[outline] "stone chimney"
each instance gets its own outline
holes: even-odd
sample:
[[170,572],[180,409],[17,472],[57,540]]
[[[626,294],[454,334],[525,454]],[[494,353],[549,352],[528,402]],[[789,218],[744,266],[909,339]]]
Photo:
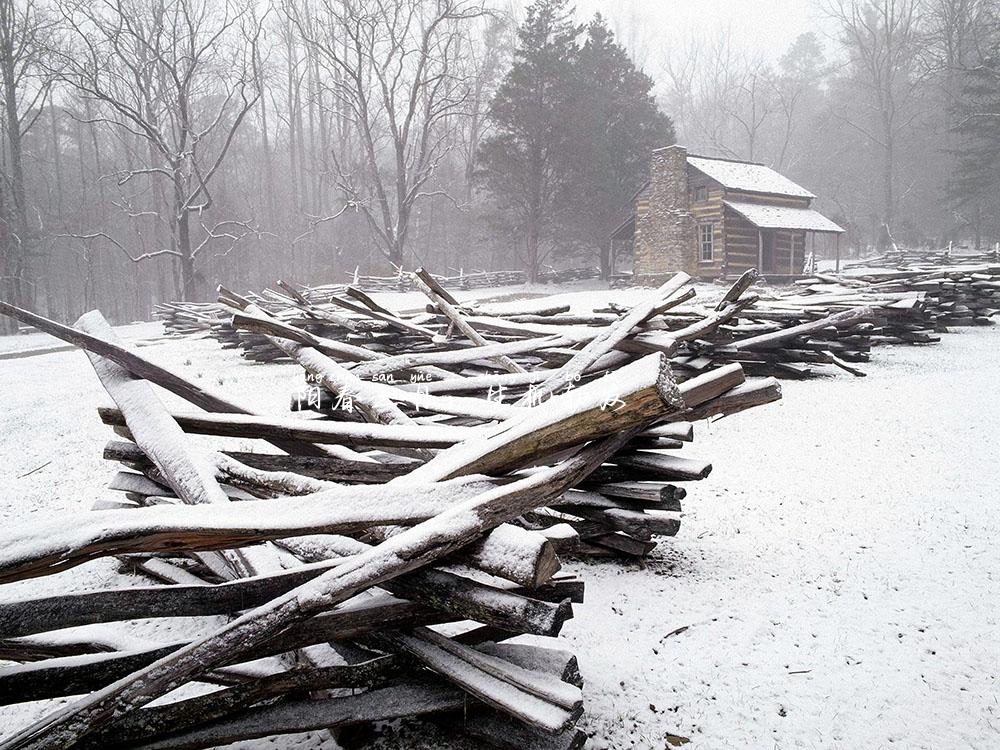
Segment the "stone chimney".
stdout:
[[687,151],[678,144],[653,150],[650,169],[650,183],[646,206],[638,206],[634,250],[634,276],[637,283],[660,284],[678,270],[697,276],[697,251],[695,221],[689,210]]

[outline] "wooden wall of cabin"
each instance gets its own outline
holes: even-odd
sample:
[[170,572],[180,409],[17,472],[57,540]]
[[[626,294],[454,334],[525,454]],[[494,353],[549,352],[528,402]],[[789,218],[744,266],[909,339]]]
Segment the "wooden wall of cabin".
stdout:
[[[689,208],[695,220],[695,232],[700,234],[700,225],[712,222],[714,252],[712,261],[701,261],[700,241],[695,243],[698,254],[698,276],[703,279],[734,278],[750,268],[757,268],[759,261],[758,228],[732,210],[724,207],[723,199],[754,204],[807,208],[811,205],[811,198],[763,195],[724,189],[721,185],[692,167],[688,168]],[[805,259],[806,235],[805,231],[775,230],[775,258],[770,273],[775,277],[801,274]],[[649,211],[649,188],[636,198],[636,225]],[[696,200],[700,188],[706,188],[709,195],[703,200]]]
[[[727,208],[727,262],[726,277],[737,276],[748,268],[757,267],[759,258],[757,228],[745,219]],[[774,234],[775,256],[772,269],[760,269],[763,273],[778,276],[798,275],[802,273],[805,257],[806,232],[801,230],[771,230]],[[736,202],[797,208],[807,208],[811,206],[812,199],[804,197],[765,195],[728,190],[724,199]],[[732,216],[737,218],[734,227]]]
[[[698,259],[697,268],[699,277],[706,280],[719,278],[723,273],[726,233],[723,200],[725,196],[725,190],[721,185],[692,167],[688,167],[688,173],[690,213],[695,217]],[[713,258],[709,262],[701,259],[700,226],[707,223],[713,223]],[[708,196],[703,200],[696,200],[700,189],[707,189]]]
[[757,267],[759,256],[759,240],[757,227],[731,209],[726,209],[725,214],[725,225],[726,229],[725,246],[725,277],[737,277],[748,269]]
[[750,193],[746,193],[734,190],[728,190],[724,199],[736,202],[742,202],[754,204],[801,208],[810,208],[812,198],[804,198],[789,196],[766,195]]
[[764,269],[765,274],[769,273],[773,275],[788,276],[801,275],[804,266],[805,244],[805,231],[799,230],[773,230],[775,239],[775,257],[772,269]]
[[[760,241],[757,227],[731,209],[726,209],[725,214],[725,277],[736,277],[751,268],[757,268],[760,260]],[[772,233],[774,246],[772,267],[760,269],[765,275],[780,276],[798,275],[802,273],[805,256],[806,232],[799,230],[764,230]]]

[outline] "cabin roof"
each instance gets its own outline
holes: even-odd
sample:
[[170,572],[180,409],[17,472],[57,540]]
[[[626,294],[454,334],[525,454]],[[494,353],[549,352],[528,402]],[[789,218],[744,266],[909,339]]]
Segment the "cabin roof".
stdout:
[[609,237],[613,240],[624,240],[629,239],[634,236],[636,219],[634,211],[614,229]]
[[728,189],[749,192],[807,198],[815,198],[813,194],[767,166],[758,163],[735,161],[711,157],[688,156],[687,160],[690,165]]
[[753,204],[726,200],[723,204],[733,210],[761,229],[788,229],[840,234],[846,231],[841,227],[818,212],[812,209]]

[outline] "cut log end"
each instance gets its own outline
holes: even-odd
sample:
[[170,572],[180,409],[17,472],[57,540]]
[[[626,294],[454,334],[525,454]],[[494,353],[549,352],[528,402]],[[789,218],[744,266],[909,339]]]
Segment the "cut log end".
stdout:
[[671,369],[669,356],[661,353],[659,357],[659,369],[656,381],[656,389],[663,402],[670,407],[672,411],[680,411],[687,408]]

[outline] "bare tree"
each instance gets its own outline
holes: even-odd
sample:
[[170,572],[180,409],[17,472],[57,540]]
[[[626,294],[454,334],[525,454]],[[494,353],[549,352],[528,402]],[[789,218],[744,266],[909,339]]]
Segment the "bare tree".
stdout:
[[480,30],[480,35],[470,34],[463,47],[460,58],[464,64],[465,70],[463,77],[467,84],[465,115],[460,123],[459,137],[465,178],[465,203],[472,203],[475,180],[476,158],[484,132],[488,126],[487,116],[490,100],[500,82],[516,41],[509,19],[496,15],[489,15]]
[[799,36],[779,62],[780,74],[775,78],[774,87],[778,113],[782,124],[778,139],[779,147],[774,162],[776,168],[780,171],[802,154],[792,154],[796,134],[809,111],[810,100],[816,98],[823,73],[823,53],[815,34],[808,32]]
[[664,89],[663,98],[664,110],[670,113],[679,136],[690,145],[696,145],[693,139],[697,129],[698,109],[700,105],[698,98],[698,89],[701,78],[702,63],[707,53],[705,40],[701,37],[691,34],[683,46],[671,47],[670,51],[661,62],[661,85]]
[[775,78],[769,66],[760,57],[746,57],[730,66],[730,79],[728,88],[721,93],[719,100],[722,112],[731,120],[739,137],[740,151],[743,158],[753,161],[760,157],[761,140],[767,132],[769,123],[777,108]]
[[[923,15],[927,29],[927,50],[932,66],[945,71],[959,71],[983,58],[986,53],[991,30],[991,21],[1000,10],[997,0],[923,0]],[[954,77],[949,75],[947,81],[954,84]]]
[[727,157],[753,160],[761,158],[763,146],[770,132],[771,120],[779,108],[773,72],[762,57],[734,45],[732,30],[726,30],[710,40],[697,36],[690,37],[686,45],[676,50],[664,60],[663,67],[668,84],[666,97],[667,107],[689,147],[710,149]]
[[24,304],[27,294],[25,289],[28,257],[33,247],[28,216],[28,202],[25,185],[23,140],[40,115],[51,88],[50,60],[52,49],[52,23],[33,0],[0,0],[0,83],[2,95],[5,159],[4,180],[0,192],[3,226],[0,235],[0,274],[4,296],[17,305]]
[[473,0],[321,0],[313,18],[301,3],[289,6],[289,14],[303,39],[319,58],[327,75],[323,82],[338,110],[351,123],[359,148],[344,148],[344,142],[333,144],[333,179],[346,201],[361,210],[386,259],[397,267],[403,264],[408,229],[415,205],[427,196],[450,196],[443,190],[426,189],[437,167],[453,142],[455,119],[463,115],[469,91],[457,62],[464,24],[484,14],[482,6]]
[[854,80],[863,94],[870,116],[866,121],[851,119],[849,123],[882,149],[880,222],[885,229],[879,243],[884,242],[893,223],[897,208],[896,181],[898,139],[913,121],[917,111],[913,107],[922,80],[918,64],[922,41],[918,25],[920,5],[919,0],[830,0],[827,6],[828,12],[839,24],[843,43],[849,56]]
[[[61,5],[64,19],[76,43],[65,56],[62,76],[83,98],[97,103],[99,110],[89,121],[109,127],[123,143],[134,142],[145,148],[131,149],[134,165],[119,165],[112,175],[121,193],[115,203],[132,219],[160,221],[167,227],[170,245],[139,254],[131,253],[126,243],[101,231],[80,233],[81,238],[102,237],[136,263],[163,255],[173,257],[180,270],[178,292],[183,299],[195,298],[200,258],[205,248],[223,246],[226,253],[246,235],[255,232],[250,219],[226,218],[208,221],[213,205],[212,185],[248,112],[254,107],[261,94],[252,69],[261,29],[248,4],[239,5],[229,0],[109,0],[103,4],[75,3]],[[139,202],[151,185],[163,192],[165,205],[143,208]]]

